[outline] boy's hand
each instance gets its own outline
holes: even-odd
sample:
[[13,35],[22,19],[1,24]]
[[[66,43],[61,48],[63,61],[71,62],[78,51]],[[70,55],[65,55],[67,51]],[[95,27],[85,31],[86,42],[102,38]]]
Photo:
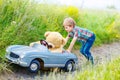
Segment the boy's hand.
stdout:
[[69,53],[71,53],[71,51],[67,49],[66,51]]

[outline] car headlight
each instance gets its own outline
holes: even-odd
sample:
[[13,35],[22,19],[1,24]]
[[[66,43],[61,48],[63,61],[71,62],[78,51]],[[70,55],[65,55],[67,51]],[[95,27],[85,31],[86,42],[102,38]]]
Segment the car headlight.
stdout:
[[6,48],[6,52],[10,52],[9,48],[10,47]]
[[7,50],[6,48],[6,52],[9,52],[8,48]]

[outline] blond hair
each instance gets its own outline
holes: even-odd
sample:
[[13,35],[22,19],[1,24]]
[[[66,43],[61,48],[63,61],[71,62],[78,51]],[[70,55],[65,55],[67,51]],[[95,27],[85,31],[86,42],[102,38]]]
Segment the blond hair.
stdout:
[[63,22],[63,26],[68,25],[73,25],[73,28],[76,24],[76,23],[73,18],[69,17],[67,18],[65,18]]

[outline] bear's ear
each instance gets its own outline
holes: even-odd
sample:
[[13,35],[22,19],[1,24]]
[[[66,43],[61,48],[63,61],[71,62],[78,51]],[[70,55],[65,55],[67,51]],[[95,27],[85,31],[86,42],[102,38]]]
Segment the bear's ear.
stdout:
[[66,41],[64,37],[62,40],[62,45],[64,46],[66,43]]
[[48,31],[46,32],[45,32],[44,36],[46,37],[52,32]]

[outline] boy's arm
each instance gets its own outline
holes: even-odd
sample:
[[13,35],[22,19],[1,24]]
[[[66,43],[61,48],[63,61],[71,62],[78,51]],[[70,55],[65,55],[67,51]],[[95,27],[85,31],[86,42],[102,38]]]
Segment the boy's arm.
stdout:
[[66,43],[64,44],[66,45],[70,37],[68,35],[65,39]]
[[71,41],[70,45],[67,50],[68,52],[72,52],[71,51],[77,39],[77,37],[75,37],[72,39],[72,43]]
[[67,51],[70,52],[71,52],[72,49],[78,37],[78,31],[76,31],[72,40],[70,44],[70,46],[69,46]]

